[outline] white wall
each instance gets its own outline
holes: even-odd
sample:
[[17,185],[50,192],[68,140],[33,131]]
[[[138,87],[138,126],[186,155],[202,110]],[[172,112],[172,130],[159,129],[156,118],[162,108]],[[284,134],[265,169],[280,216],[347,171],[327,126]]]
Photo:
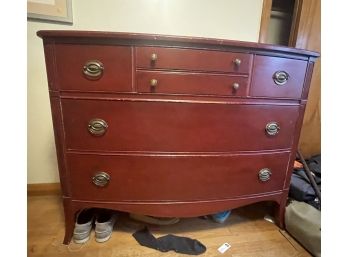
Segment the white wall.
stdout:
[[263,0],[97,0],[73,0],[73,25],[60,25],[42,22],[27,21],[28,65],[28,177],[28,183],[51,183],[59,181],[48,92],[43,50],[41,39],[36,36],[36,31],[45,29],[68,30],[93,30],[148,33],[190,36],[199,36],[257,42],[258,39]]

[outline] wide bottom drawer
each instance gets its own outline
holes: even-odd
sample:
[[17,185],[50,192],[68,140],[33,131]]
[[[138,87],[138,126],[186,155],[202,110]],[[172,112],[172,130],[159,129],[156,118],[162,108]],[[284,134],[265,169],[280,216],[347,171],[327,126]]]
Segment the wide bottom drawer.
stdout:
[[278,152],[278,153],[207,155],[103,155],[67,153],[68,168],[70,175],[72,197],[77,200],[126,201],[178,201],[220,199],[282,190],[289,158],[289,152]]

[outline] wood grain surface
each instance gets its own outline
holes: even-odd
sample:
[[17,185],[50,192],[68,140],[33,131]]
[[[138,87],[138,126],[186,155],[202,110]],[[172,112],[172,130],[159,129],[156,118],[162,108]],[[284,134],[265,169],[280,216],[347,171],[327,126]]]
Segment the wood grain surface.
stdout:
[[78,42],[85,43],[94,43],[98,42],[106,44],[135,44],[144,46],[145,45],[173,45],[178,46],[217,49],[225,48],[223,46],[232,47],[229,49],[238,49],[239,51],[250,52],[250,49],[255,52],[260,53],[268,52],[275,55],[281,55],[283,52],[285,55],[294,54],[294,56],[305,55],[310,55],[314,57],[320,56],[317,52],[283,46],[231,40],[223,39],[196,37],[180,36],[153,34],[138,33],[116,32],[86,31],[58,30],[41,30],[37,32],[38,36],[50,42],[52,40],[58,43],[74,43]]
[[[78,45],[68,45],[63,44],[59,45],[56,45],[54,53],[57,73],[55,83],[59,84],[53,88],[58,88],[61,90],[80,91],[128,92],[132,91],[132,52],[131,47],[115,46]],[[103,72],[100,78],[96,79],[91,79],[84,75],[83,69],[88,61],[99,61],[103,66]]]
[[[265,154],[203,155],[152,155],[117,155],[67,154],[68,169],[71,175],[72,197],[77,200],[97,201],[96,200],[113,202],[124,201],[174,201],[178,202],[213,199],[218,200],[255,194],[259,194],[282,190],[285,177],[284,171],[288,165],[290,152],[267,153]],[[91,183],[93,176],[102,171],[108,173],[111,179],[106,187],[100,187]],[[269,181],[261,182],[258,177],[260,169],[269,168],[272,173]],[[192,206],[196,205],[192,201]]]
[[[186,102],[176,103],[162,102],[128,101],[124,100],[118,101],[113,101],[69,99],[62,99],[62,112],[64,116],[64,125],[67,149],[72,150],[107,151],[146,151],[169,152],[220,152],[289,149],[292,142],[296,121],[298,117],[299,106],[245,105],[211,104],[201,104]],[[89,121],[98,118],[107,122],[108,126],[106,133],[101,136],[93,136],[87,131]],[[280,132],[274,136],[267,135],[265,131],[266,124],[273,121],[280,125]]]
[[[175,48],[153,47],[136,47],[136,68],[159,69],[181,70],[206,71],[213,71],[233,73],[249,73],[252,56],[251,54],[216,51],[211,51],[195,50]],[[152,62],[151,58],[152,53],[157,55],[157,60]],[[235,63],[236,59],[240,59],[240,66]]]
[[[246,76],[238,76],[209,74],[174,72],[152,71],[137,71],[136,74],[137,91],[143,93],[177,94],[202,95],[218,95],[235,97],[233,96],[247,96],[249,78]],[[156,78],[157,84],[155,87],[150,85],[150,81]],[[238,83],[238,89],[233,87],[234,83]]]

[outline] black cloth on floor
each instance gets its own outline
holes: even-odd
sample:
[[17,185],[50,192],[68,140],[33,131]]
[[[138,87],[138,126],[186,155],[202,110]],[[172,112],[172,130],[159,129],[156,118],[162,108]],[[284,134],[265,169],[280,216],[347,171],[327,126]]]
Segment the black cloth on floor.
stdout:
[[[302,201],[307,203],[319,210],[321,210],[321,204],[307,175],[303,167],[302,169],[295,169],[292,174],[289,193],[289,197],[298,201]],[[307,164],[320,191],[321,191],[321,155],[317,155],[305,161]]]
[[150,232],[147,227],[133,233],[133,236],[140,245],[161,251],[162,252],[167,252],[173,250],[179,253],[193,255],[198,255],[203,253],[206,251],[206,247],[200,242],[198,240],[185,237],[181,237],[170,234],[165,236],[160,237],[156,239]]

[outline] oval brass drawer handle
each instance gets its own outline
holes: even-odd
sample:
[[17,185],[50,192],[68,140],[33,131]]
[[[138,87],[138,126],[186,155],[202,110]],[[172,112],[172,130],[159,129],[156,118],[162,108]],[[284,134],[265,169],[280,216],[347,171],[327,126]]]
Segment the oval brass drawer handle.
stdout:
[[110,179],[110,175],[107,173],[103,171],[97,173],[92,177],[92,181],[96,186],[103,187],[104,187],[109,183]]
[[93,119],[89,121],[88,128],[89,132],[93,135],[97,136],[101,136],[101,135],[105,134],[106,130],[107,130],[108,126],[106,122],[106,121],[96,118],[98,119]]
[[263,182],[265,182],[269,180],[270,180],[272,174],[271,170],[267,168],[264,168],[260,170],[258,176],[259,176],[259,180]]
[[87,62],[86,63],[83,68],[83,72],[85,76],[91,79],[97,79],[101,77],[103,73],[104,67],[102,63],[100,61],[96,60],[91,60]]
[[278,123],[276,122],[270,122],[266,125],[265,129],[268,135],[274,136],[275,135],[279,133],[280,127]]
[[286,84],[289,78],[290,77],[288,73],[284,71],[278,71],[273,74],[273,78],[274,82],[278,85],[282,85]]

